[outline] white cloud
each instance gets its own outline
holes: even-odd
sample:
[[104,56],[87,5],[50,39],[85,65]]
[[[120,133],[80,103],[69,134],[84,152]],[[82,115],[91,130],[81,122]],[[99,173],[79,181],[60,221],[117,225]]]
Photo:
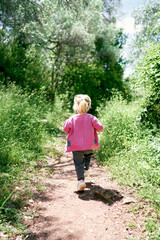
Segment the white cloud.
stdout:
[[134,25],[134,18],[131,17],[131,16],[128,16],[124,17],[121,21],[117,21],[117,27],[119,28],[123,28],[125,33],[133,34],[135,32]]
[[[134,19],[132,16],[133,11],[135,10],[146,1],[144,0],[133,0],[135,1],[127,0],[121,0],[121,5],[120,12],[121,14],[119,15],[120,19],[120,20],[117,21],[117,26],[118,28],[122,28],[124,33],[126,33],[128,36],[126,44],[125,44],[121,53],[123,57],[124,58],[129,60],[129,56],[131,50],[132,52],[132,44],[135,33],[136,32],[140,30],[141,26],[136,27],[136,29],[135,30],[134,23]],[[130,75],[133,71],[133,67],[132,64],[127,64],[124,74],[124,78],[125,78]]]

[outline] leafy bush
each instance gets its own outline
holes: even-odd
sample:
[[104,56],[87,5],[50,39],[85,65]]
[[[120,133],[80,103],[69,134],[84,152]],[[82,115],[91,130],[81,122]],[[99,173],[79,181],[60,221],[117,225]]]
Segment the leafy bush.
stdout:
[[139,85],[143,86],[146,90],[147,95],[146,99],[141,116],[143,124],[144,123],[149,123],[148,126],[151,126],[151,124],[156,124],[159,129],[160,125],[160,43],[152,45],[150,47],[143,56],[139,64],[138,65],[136,72],[137,72],[137,76],[136,78]]
[[106,108],[100,112],[100,119],[104,126],[104,131],[100,139],[101,141],[100,150],[98,154],[101,161],[108,165],[112,172],[118,177],[119,181],[124,182],[132,186],[138,187],[140,191],[144,198],[151,202],[156,206],[160,207],[160,197],[159,193],[160,177],[160,160],[159,155],[160,151],[159,146],[159,133],[155,136],[152,135],[152,131],[146,128],[141,126],[139,117],[141,109],[142,102],[133,102],[129,104],[122,100],[116,98],[107,104]]
[[31,161],[35,161],[38,156],[43,153],[43,144],[45,133],[45,129],[42,124],[40,120],[45,117],[46,113],[50,107],[41,96],[37,96],[33,93],[34,94],[29,95],[22,93],[20,89],[13,85],[6,88],[2,87],[0,91],[0,157],[0,186],[1,190],[0,201],[0,210],[6,210],[5,206],[9,203],[5,200],[10,196],[11,197],[10,193],[14,191],[15,185],[16,180],[23,178],[22,170],[26,168],[28,169]]
[[73,101],[75,94],[87,94],[91,97],[92,103],[92,107],[90,112],[94,114],[97,113],[96,108],[103,102],[110,99],[115,89],[121,93],[125,98],[130,98],[130,92],[122,80],[123,71],[121,66],[118,62],[110,64],[108,68],[101,65],[97,63],[84,63],[81,62],[77,63],[72,63],[66,67],[65,66],[64,72],[62,78],[62,83],[58,90],[61,97],[69,107],[72,110]]
[[137,126],[135,122],[136,118],[137,117],[140,110],[139,104],[135,102],[127,105],[127,102],[120,97],[117,97],[112,100],[108,102],[105,108],[99,110],[100,119],[104,126],[104,131],[101,137],[101,148],[99,154],[99,156],[102,161],[106,161],[120,151],[125,148],[125,145],[126,141],[134,136],[134,134],[139,134],[138,126]]
[[21,155],[21,161],[25,161],[25,157],[26,153],[22,149],[26,149],[35,151],[40,150],[40,144],[42,137],[41,131],[42,125],[41,127],[40,120],[44,114],[40,111],[40,107],[35,104],[31,106],[28,99],[32,96],[22,95],[19,89],[13,86],[12,88],[7,90],[1,90],[0,102],[1,106],[0,111],[0,125],[4,127],[1,129],[0,134],[1,156],[0,160],[1,165],[6,166],[13,162],[18,164],[19,160],[15,154],[19,148],[22,150]]
[[13,229],[17,232],[24,233],[24,226],[22,223],[22,215],[21,213],[24,206],[26,207],[27,199],[33,197],[33,191],[39,191],[37,180],[38,180],[37,173],[38,167],[36,162],[45,160],[44,155],[48,154],[52,154],[53,157],[58,157],[61,153],[54,148],[55,140],[57,145],[59,143],[54,139],[61,134],[60,126],[63,126],[64,119],[68,118],[70,113],[66,109],[62,108],[62,103],[56,96],[54,104],[46,101],[45,93],[43,90],[39,91],[35,91],[30,94],[26,94],[18,87],[14,85],[9,85],[8,88],[1,86],[0,93],[0,171],[0,186],[1,190],[0,199],[0,231],[14,235],[12,231]]
[[[13,42],[10,38],[9,40],[8,31],[3,30],[0,30],[0,54],[1,58],[0,65],[0,81],[7,85],[11,82],[16,84],[23,88],[27,88],[27,90],[31,92],[35,89],[39,89],[43,86],[47,87],[49,84],[48,78],[47,67],[45,62],[45,58],[40,51],[32,46],[25,46],[25,43],[22,43],[20,37],[17,36],[15,40]],[[5,40],[8,39],[8,41]]]

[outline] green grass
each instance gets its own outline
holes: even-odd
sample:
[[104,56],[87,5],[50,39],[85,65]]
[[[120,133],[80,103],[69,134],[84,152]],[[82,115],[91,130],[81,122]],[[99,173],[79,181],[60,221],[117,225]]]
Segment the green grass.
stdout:
[[[102,163],[108,166],[114,176],[120,183],[128,185],[144,200],[152,205],[156,214],[156,218],[157,223],[156,226],[157,232],[160,226],[159,223],[159,213],[158,213],[160,206],[160,157],[159,138],[160,134],[157,128],[153,126],[149,129],[141,125],[140,119],[140,115],[142,103],[142,100],[132,102],[128,104],[120,98],[118,97],[107,103],[106,107],[100,110],[99,108],[100,115],[99,120],[104,124],[104,132],[100,136],[100,151],[98,152],[98,156]],[[154,240],[154,233],[152,233],[153,238]],[[147,231],[149,235],[148,229]]]
[[57,143],[57,136],[61,136],[62,132],[61,126],[63,126],[63,121],[69,113],[62,108],[62,104],[57,98],[54,104],[46,101],[45,97],[41,94],[34,92],[31,94],[26,94],[23,92],[15,85],[11,85],[7,88],[1,86],[0,93],[0,186],[1,190],[0,199],[0,230],[10,235],[25,231],[22,222],[21,212],[27,204],[27,199],[32,198],[32,189],[36,188],[36,190],[41,192],[45,189],[36,181],[38,170],[38,168],[35,168],[39,161],[46,161],[44,155],[50,153],[53,157],[57,157],[61,153],[54,148]]
[[157,222],[156,219],[152,218],[148,218],[147,220],[146,218],[145,229],[147,237],[147,239],[145,240],[160,240],[160,226]]
[[[40,161],[46,162],[45,155],[52,158],[58,158],[62,153],[55,146],[64,144],[64,141],[62,128],[64,120],[69,117],[71,113],[63,108],[63,104],[57,97],[54,104],[47,102],[43,96],[37,93],[25,94],[17,87],[12,85],[8,88],[2,87],[0,90],[0,184],[1,191],[0,200],[0,230],[6,233],[10,236],[23,233],[25,228],[22,222],[22,213],[27,204],[28,199],[34,198],[32,192],[32,188],[43,193],[44,189],[36,180],[38,172],[41,168]],[[99,120],[104,124],[104,132],[100,134],[100,138],[101,146],[98,152],[98,157],[111,171],[113,175],[121,183],[129,185],[139,196],[153,206],[156,215],[146,219],[145,228],[146,239],[159,240],[159,219],[160,195],[159,188],[160,184],[159,131],[153,126],[150,130],[140,124],[140,117],[141,107],[143,104],[142,100],[135,101],[128,104],[122,98],[117,97],[108,103],[105,108],[99,109]],[[46,169],[46,174],[50,175],[54,173],[54,169]]]

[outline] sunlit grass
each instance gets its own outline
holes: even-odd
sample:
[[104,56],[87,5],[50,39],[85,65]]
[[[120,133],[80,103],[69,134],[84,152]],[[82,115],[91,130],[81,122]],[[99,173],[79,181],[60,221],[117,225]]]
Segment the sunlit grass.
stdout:
[[[56,148],[57,143],[58,145],[57,137],[62,135],[62,124],[65,118],[64,115],[68,113],[62,108],[62,104],[57,98],[54,104],[47,102],[44,96],[38,93],[26,94],[17,87],[11,84],[9,88],[1,87],[0,92],[0,186],[1,190],[0,199],[0,229],[8,234],[17,234],[23,231],[21,213],[22,209],[27,205],[27,199],[33,198],[32,190],[37,191],[41,193],[44,192],[44,188],[37,180],[37,172],[39,169],[35,167],[39,161],[46,161],[45,155],[50,154],[52,159],[57,158],[61,153]],[[50,169],[50,170],[44,174],[54,174],[54,169]]]
[[[117,179],[119,183],[127,185],[131,187],[133,191],[137,194],[144,200],[152,205],[156,212],[156,218],[159,222],[158,210],[160,207],[160,161],[159,132],[154,125],[149,129],[143,126],[140,121],[140,115],[142,103],[142,99],[136,102],[127,103],[127,102],[118,97],[107,103],[105,108],[99,110],[100,114],[100,120],[104,126],[104,131],[100,138],[100,150],[98,153],[99,158],[103,164],[107,166],[111,171],[113,177]],[[151,239],[159,239],[154,237],[154,232]],[[158,228],[158,222],[155,226]]]
[[[56,98],[54,105],[48,102],[41,96],[36,93],[28,95],[21,92],[21,90],[13,85],[9,89],[3,88],[0,91],[0,181],[0,185],[2,192],[0,196],[0,211],[1,225],[0,229],[8,233],[15,232],[17,227],[17,233],[24,231],[24,227],[21,223],[21,212],[27,203],[27,198],[30,199],[34,198],[29,186],[42,193],[46,190],[36,180],[36,172],[42,168],[39,162],[47,163],[46,156],[50,159],[58,159],[63,153],[61,147],[65,142],[62,128],[64,120],[72,114],[69,111],[63,108],[63,103]],[[118,97],[107,103],[105,108],[99,110],[100,115],[99,120],[104,124],[104,132],[100,134],[100,138],[101,146],[98,155],[99,159],[110,169],[113,175],[120,183],[129,185],[140,197],[154,206],[156,210],[156,216],[151,219],[152,224],[149,224],[149,220],[146,220],[145,230],[148,239],[158,239],[159,219],[158,210],[160,206],[160,197],[159,186],[160,182],[159,137],[158,129],[149,130],[141,125],[140,120],[140,114],[142,102],[141,100],[129,103]],[[54,168],[46,169],[46,175],[51,176],[54,172]],[[15,225],[12,229],[10,224]]]

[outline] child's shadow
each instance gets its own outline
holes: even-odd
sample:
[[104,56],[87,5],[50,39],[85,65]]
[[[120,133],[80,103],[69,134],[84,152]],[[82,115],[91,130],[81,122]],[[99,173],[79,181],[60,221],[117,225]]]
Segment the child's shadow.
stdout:
[[123,195],[119,192],[117,190],[111,189],[105,189],[103,188],[98,185],[94,185],[94,183],[93,182],[89,182],[85,184],[87,185],[87,186],[85,190],[80,192],[77,191],[76,193],[77,193],[79,198],[86,201],[92,200],[101,201],[105,203],[106,204],[112,205],[113,204],[117,201],[120,201],[123,197]]

